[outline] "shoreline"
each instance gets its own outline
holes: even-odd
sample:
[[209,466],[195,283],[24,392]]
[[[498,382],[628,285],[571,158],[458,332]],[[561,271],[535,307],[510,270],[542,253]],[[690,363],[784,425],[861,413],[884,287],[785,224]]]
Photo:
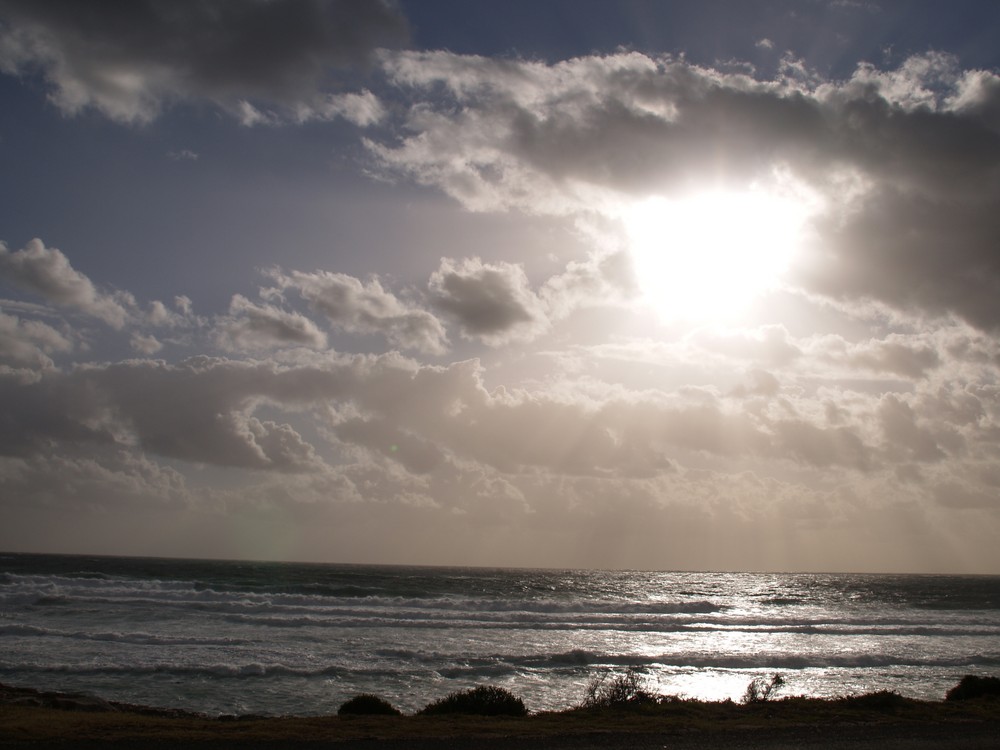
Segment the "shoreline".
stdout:
[[0,747],[12,749],[115,748],[121,749],[203,747],[215,750],[335,747],[339,750],[394,750],[432,748],[447,750],[541,750],[548,747],[599,750],[674,748],[681,750],[779,748],[890,750],[908,748],[974,750],[1000,747],[1000,701],[995,696],[965,701],[922,701],[873,695],[842,699],[786,698],[755,704],[679,701],[640,706],[574,710],[517,717],[449,715],[282,717],[236,716],[213,717],[193,712],[113,702],[89,695],[60,693],[0,685]]

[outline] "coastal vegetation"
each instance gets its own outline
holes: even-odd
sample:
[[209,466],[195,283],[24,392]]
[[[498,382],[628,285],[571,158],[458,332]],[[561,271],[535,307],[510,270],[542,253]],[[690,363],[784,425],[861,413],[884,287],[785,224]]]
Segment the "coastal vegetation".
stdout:
[[486,716],[526,716],[528,712],[522,700],[505,688],[489,685],[484,685],[462,692],[456,692],[426,706],[419,713],[426,716],[450,714],[462,714]]
[[342,716],[349,715],[399,715],[403,714],[388,701],[376,695],[370,694],[359,694],[342,704],[338,710],[338,715]]
[[760,681],[739,701],[704,701],[650,692],[638,671],[630,670],[592,682],[579,706],[563,711],[528,714],[522,699],[500,686],[484,685],[436,700],[414,715],[404,716],[385,699],[371,694],[358,695],[341,706],[337,717],[272,717],[250,716],[211,717],[194,713],[122,704],[82,695],[66,695],[0,685],[0,748],[17,742],[54,743],[82,740],[119,743],[125,748],[151,738],[167,738],[175,743],[219,741],[226,747],[248,742],[296,742],[448,737],[479,738],[527,738],[637,734],[686,737],[694,733],[785,733],[829,731],[840,735],[863,728],[868,733],[1000,731],[1000,679],[968,676],[948,692],[947,700],[923,702],[888,690],[839,698],[775,697],[782,683],[778,675]]

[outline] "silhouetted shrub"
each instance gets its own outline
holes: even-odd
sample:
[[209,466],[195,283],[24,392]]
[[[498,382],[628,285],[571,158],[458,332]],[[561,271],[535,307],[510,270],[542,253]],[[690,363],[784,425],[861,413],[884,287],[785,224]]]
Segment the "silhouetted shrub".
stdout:
[[754,678],[748,685],[742,699],[742,703],[747,704],[752,704],[764,702],[771,700],[776,697],[777,693],[784,684],[784,678],[779,674],[775,674],[769,682],[762,677]]
[[467,714],[491,716],[526,716],[527,710],[522,700],[504,688],[493,686],[480,686],[463,692],[457,692],[428,705],[418,713],[425,715],[454,714]]
[[401,715],[401,712],[381,697],[371,694],[359,694],[341,705],[338,711],[338,715]]
[[894,712],[906,704],[908,700],[894,691],[888,690],[882,690],[861,695],[853,696],[844,699],[846,704],[852,708],[889,713]]
[[625,673],[612,676],[606,673],[594,678],[588,685],[582,707],[589,708],[618,708],[658,703],[658,697],[646,689],[644,679],[636,668],[630,667]]
[[971,675],[965,675],[958,684],[947,692],[946,701],[966,700],[989,695],[1000,695],[1000,678],[994,677],[983,677]]

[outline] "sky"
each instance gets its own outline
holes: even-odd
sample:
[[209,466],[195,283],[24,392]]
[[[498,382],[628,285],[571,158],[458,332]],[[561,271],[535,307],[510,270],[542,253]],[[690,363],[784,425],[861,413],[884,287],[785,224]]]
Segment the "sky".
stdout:
[[0,550],[371,563],[666,569],[1000,573],[1000,17],[999,3],[838,0],[643,1],[291,0],[0,0]]

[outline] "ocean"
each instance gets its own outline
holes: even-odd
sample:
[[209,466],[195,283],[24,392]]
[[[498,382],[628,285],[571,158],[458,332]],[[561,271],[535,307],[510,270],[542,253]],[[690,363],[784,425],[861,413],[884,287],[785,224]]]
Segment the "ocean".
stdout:
[[938,700],[965,674],[1000,674],[1000,576],[973,576],[659,572],[402,567],[6,554],[0,556],[0,682],[40,689],[91,693],[106,699],[219,714],[318,715],[335,713],[340,704],[358,693],[376,693],[409,713],[446,694],[481,684],[501,685],[520,696],[531,711],[564,709],[581,704],[588,684],[597,677],[637,669],[649,690],[705,700],[739,699],[752,678],[780,673],[786,681],[781,695],[840,696],[888,689],[909,697]]

